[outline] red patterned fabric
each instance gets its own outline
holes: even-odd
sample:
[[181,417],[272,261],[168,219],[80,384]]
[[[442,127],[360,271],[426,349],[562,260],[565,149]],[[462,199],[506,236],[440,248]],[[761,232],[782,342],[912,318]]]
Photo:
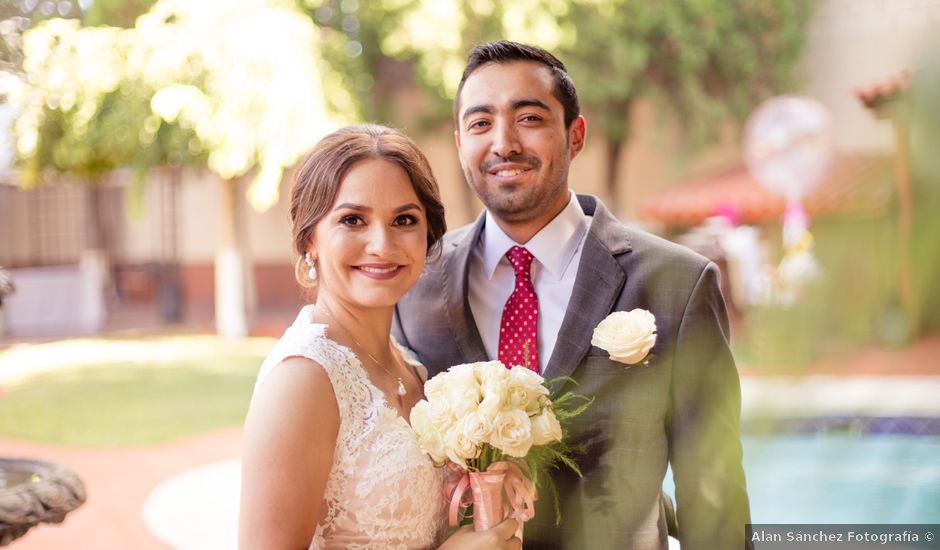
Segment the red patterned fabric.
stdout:
[[500,329],[498,359],[509,368],[516,365],[526,366],[535,372],[539,372],[538,361],[537,330],[538,316],[538,300],[531,279],[531,266],[534,256],[526,249],[515,245],[506,254],[515,272],[515,287],[503,310]]

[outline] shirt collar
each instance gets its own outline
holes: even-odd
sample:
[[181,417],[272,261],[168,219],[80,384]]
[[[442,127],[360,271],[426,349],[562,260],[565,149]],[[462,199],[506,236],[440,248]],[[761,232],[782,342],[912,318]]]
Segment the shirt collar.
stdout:
[[497,266],[512,246],[524,246],[547,271],[556,279],[560,279],[568,268],[588,227],[587,219],[574,193],[570,191],[569,201],[564,209],[524,245],[513,241],[499,226],[488,210],[485,215],[485,225],[478,244],[482,249],[483,271],[487,278],[491,279]]

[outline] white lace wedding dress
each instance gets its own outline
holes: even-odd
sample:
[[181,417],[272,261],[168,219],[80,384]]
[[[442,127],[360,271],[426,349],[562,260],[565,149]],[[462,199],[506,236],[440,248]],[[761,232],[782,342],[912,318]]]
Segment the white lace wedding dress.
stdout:
[[[418,549],[437,547],[446,525],[442,473],[419,448],[415,434],[405,420],[387,402],[383,393],[371,383],[359,360],[352,350],[329,339],[324,324],[312,323],[313,306],[305,306],[261,366],[255,389],[256,393],[270,372],[287,357],[302,356],[315,361],[325,369],[332,384],[339,410],[340,424],[332,464],[323,499],[325,512],[317,527],[309,549]],[[427,372],[410,351],[399,346],[403,356],[426,380]]]

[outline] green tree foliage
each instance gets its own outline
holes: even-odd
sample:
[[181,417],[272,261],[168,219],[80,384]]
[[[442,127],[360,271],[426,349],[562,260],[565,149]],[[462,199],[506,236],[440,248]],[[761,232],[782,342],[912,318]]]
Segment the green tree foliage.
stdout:
[[[135,30],[138,50],[130,63],[140,67],[141,78],[156,90],[149,104],[162,121],[193,130],[200,148],[207,152],[208,167],[226,181],[254,171],[254,181],[248,193],[251,204],[261,211],[276,202],[282,172],[344,118],[332,113],[352,111],[352,101],[336,71],[323,62],[319,47],[318,31],[309,18],[298,12],[290,1],[214,0],[195,3],[181,0],[161,0],[145,15],[139,18]],[[329,97],[332,110],[326,104]]]
[[10,71],[19,69],[22,58],[22,33],[31,27],[45,20],[63,18],[79,18],[83,16],[80,2],[73,0],[0,0],[0,70]]
[[[416,91],[429,90],[424,84],[425,80],[415,76],[415,56],[411,54],[393,55],[382,45],[386,38],[404,23],[404,19],[415,8],[410,0],[386,0],[363,2],[352,0],[297,0],[298,5],[319,26],[320,48],[328,65],[335,68],[344,88],[353,96],[356,119],[378,121],[395,126],[412,126],[416,123],[423,128],[441,122],[441,115],[448,111],[447,101],[433,90],[419,101],[418,108],[404,113],[395,98],[402,94],[413,98]],[[331,109],[342,111],[345,107],[330,104]]]
[[[130,29],[106,26],[83,28],[77,20],[49,19],[24,34],[24,63],[18,84],[5,91],[21,112],[16,123],[17,145],[25,184],[35,183],[44,168],[85,176],[99,175],[121,166],[137,166],[141,171],[156,165],[206,165],[226,180],[254,171],[256,179],[249,196],[256,207],[262,210],[275,202],[281,173],[342,118],[331,113],[354,111],[353,103],[338,73],[321,60],[316,26],[288,2],[222,1],[189,2],[161,0]],[[107,20],[116,16],[105,5],[91,15]]]
[[[323,135],[338,126],[353,109],[353,99],[343,85],[341,73],[324,61],[317,26],[289,0],[158,0],[146,13],[134,18],[133,27],[82,26],[75,20],[50,19],[24,33],[22,74],[0,78],[19,114],[14,128],[24,182],[36,183],[47,169],[83,176],[91,182],[115,167],[136,166],[140,175],[157,165],[203,165],[219,176],[222,190],[216,288],[225,295],[216,299],[221,332],[234,338],[245,333],[245,290],[234,181],[244,176],[253,178],[247,197],[254,209],[264,210],[276,203],[284,169],[297,161]],[[105,23],[131,14],[115,10],[119,4],[107,3],[95,16]]]
[[86,26],[109,26],[127,28],[133,28],[138,17],[149,11],[157,0],[93,0],[83,19]]
[[380,54],[415,61],[418,78],[449,108],[469,49],[476,43],[503,38],[535,44],[551,50],[564,60],[578,86],[584,108],[596,114],[608,145],[608,186],[613,193],[622,145],[630,139],[630,111],[639,100],[650,100],[686,129],[691,142],[701,142],[727,121],[741,121],[759,101],[788,87],[792,70],[804,43],[803,31],[813,4],[810,0],[681,0],[666,2],[639,0],[386,0],[376,3],[383,9],[395,9],[394,24],[384,24],[382,20],[364,19],[363,24],[376,25]]
[[39,24],[24,35],[24,60],[21,77],[9,92],[12,102],[21,110],[15,125],[20,163],[20,183],[28,187],[40,183],[45,170],[74,175],[96,183],[107,172],[123,167],[136,167],[139,184],[150,167],[204,164],[204,153],[190,130],[174,124],[165,124],[151,111],[150,102],[155,90],[128,66],[124,54],[134,48],[132,31],[110,27],[82,28],[76,19],[50,19]]
[[135,129],[140,127],[140,107],[121,100],[120,88],[123,78],[121,53],[129,47],[127,31],[110,28],[81,29],[79,21],[72,19],[50,19],[39,24],[24,34],[22,77],[14,88],[8,91],[11,101],[20,111],[15,126],[18,153],[21,160],[21,182],[28,186],[39,182],[42,172],[48,167],[60,173],[70,173],[96,180],[106,172],[124,165],[133,159],[137,144]]
[[724,121],[741,122],[759,101],[787,88],[804,41],[803,29],[810,14],[811,3],[807,0],[686,0],[675,2],[646,2],[635,0],[573,1],[566,24],[575,26],[558,49],[569,63],[575,80],[590,85],[580,87],[587,108],[600,113],[603,132],[608,142],[608,187],[613,194],[621,147],[630,137],[630,111],[639,99],[649,99],[685,128],[694,144],[712,137]]

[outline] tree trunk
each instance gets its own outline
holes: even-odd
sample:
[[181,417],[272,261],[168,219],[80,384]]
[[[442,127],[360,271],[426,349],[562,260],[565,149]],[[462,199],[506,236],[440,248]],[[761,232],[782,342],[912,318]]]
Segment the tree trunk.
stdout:
[[605,163],[606,173],[606,189],[610,210],[616,215],[620,215],[622,195],[619,191],[621,175],[621,162],[624,146],[629,142],[631,125],[633,99],[609,100],[604,109],[602,126],[606,139]]
[[921,327],[920,308],[915,296],[913,269],[911,253],[911,238],[913,222],[913,201],[910,177],[910,145],[906,126],[896,117],[893,122],[896,145],[895,166],[895,177],[897,197],[898,264],[898,292],[901,305],[910,327],[908,336],[911,340],[920,335]]
[[238,228],[239,224],[238,193],[236,180],[226,180],[220,179],[218,247],[215,262],[215,319],[217,332],[221,337],[231,340],[241,339],[247,336],[246,283],[244,256],[240,243]]
[[606,172],[606,186],[608,205],[611,211],[617,216],[620,211],[620,207],[619,203],[621,198],[618,189],[618,182],[620,178],[620,161],[622,154],[624,142],[618,139],[608,138],[606,144],[605,158]]
[[113,281],[110,256],[107,244],[108,240],[102,215],[101,198],[101,176],[89,180],[86,209],[87,217],[85,246],[79,258],[79,269],[82,274],[81,307],[82,316],[81,324],[83,331],[96,332],[104,326],[107,316],[107,303],[105,298],[110,292]]
[[182,167],[170,167],[169,172],[169,179],[165,191],[163,207],[162,234],[164,252],[161,265],[161,292],[160,299],[161,311],[164,323],[173,324],[181,322],[183,317],[182,277],[180,272],[179,251],[179,237],[178,230],[180,226],[179,213],[179,197],[182,180]]

